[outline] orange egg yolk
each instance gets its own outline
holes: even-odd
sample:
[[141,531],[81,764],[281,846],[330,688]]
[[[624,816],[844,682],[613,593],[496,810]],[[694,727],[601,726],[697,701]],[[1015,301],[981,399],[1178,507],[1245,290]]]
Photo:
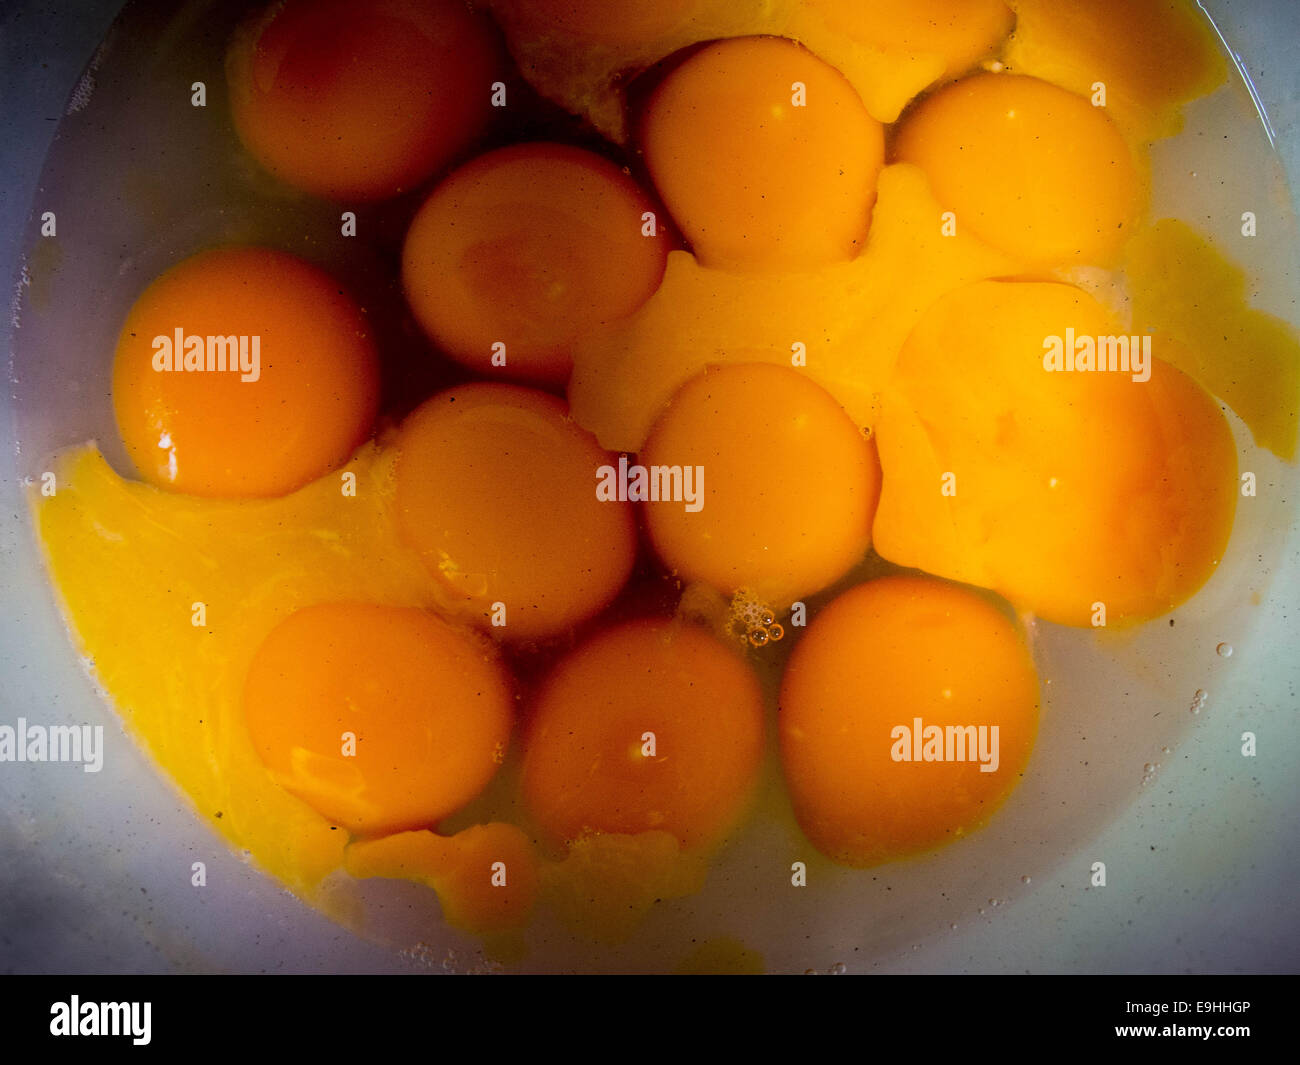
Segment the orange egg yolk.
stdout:
[[568,419],[564,403],[546,394],[516,386],[479,383],[463,386],[431,398],[406,420],[399,435],[395,509],[399,533],[453,596],[452,609],[504,639],[526,639],[558,634],[598,612],[613,599],[630,574],[636,550],[636,531],[629,503],[597,499],[598,471],[617,460]]
[[563,385],[569,378],[572,344],[593,327],[631,314],[653,293],[663,274],[669,244],[649,200],[626,173],[599,155],[560,144],[531,144],[490,152],[455,172],[432,193],[411,224],[403,252],[403,283],[413,312],[430,337],[453,358],[487,375]]
[[378,357],[362,309],[324,272],[292,256],[265,248],[235,247],[204,252],[185,260],[154,281],[132,306],[119,336],[113,370],[113,403],[121,436],[139,472],[152,483],[184,493],[220,497],[280,496],[302,486],[346,460],[369,433],[379,401]]
[[563,658],[538,695],[526,742],[521,788],[527,808],[544,830],[558,842],[575,840],[590,832],[634,834],[654,830],[668,832],[689,848],[717,843],[736,824],[756,783],[763,746],[763,704],[756,678],[739,656],[700,627],[646,619],[609,628]]
[[[1141,337],[1126,336],[1111,316],[1082,290],[1062,284],[983,282],[958,290],[932,306],[907,342],[884,398],[876,435],[885,475],[874,527],[875,549],[893,563],[996,590],[1021,607],[1057,623],[1088,627],[1154,618],[1188,598],[1210,577],[1226,545],[1235,510],[1237,462],[1233,435],[1217,403],[1181,372],[1159,358],[1159,341],[1146,353]],[[1056,368],[1051,356],[1069,344],[1079,363]],[[1120,340],[1146,367],[1120,368]]]
[[252,660],[244,691],[245,718],[257,753],[279,782],[322,814],[357,834],[374,835],[432,826],[479,794],[503,760],[512,722],[512,698],[506,673],[481,640],[420,609],[352,603],[331,603],[308,607],[291,615],[270,633]]
[[1101,108],[1079,96],[1037,79],[1001,74],[978,74],[946,87],[924,101],[900,123],[894,150],[897,159],[919,165],[930,178],[935,194],[958,228],[967,226],[984,241],[1027,262],[1042,265],[1083,262],[1092,265],[1111,265],[1141,215],[1145,201],[1145,182],[1120,131]]
[[845,865],[868,866],[952,842],[983,823],[1014,788],[1028,760],[1037,730],[1038,684],[1030,654],[1018,629],[993,606],[969,591],[926,578],[887,577],[860,585],[837,597],[816,616],[796,646],[781,682],[779,727],[783,768],[800,826],[820,852]]
[[727,40],[707,46],[687,59],[664,79],[646,106],[641,135],[647,166],[667,207],[703,264],[751,271],[808,270],[854,257],[865,242],[884,152],[882,127],[867,113],[855,91],[840,73],[791,40],[762,37]]
[[493,86],[504,70],[503,53],[492,23],[455,0],[290,0],[276,4],[238,33],[227,58],[232,115],[239,136],[252,155],[277,177],[312,194],[339,200],[371,200],[392,196],[420,183],[453,161],[484,132],[490,119]]
[[679,468],[694,497],[681,492],[647,503],[646,518],[653,546],[666,565],[685,580],[701,580],[727,593],[745,587],[778,609],[835,581],[866,554],[881,480],[874,447],[829,393],[793,368],[764,364],[711,367],[682,386],[653,428],[638,461],[651,473]]

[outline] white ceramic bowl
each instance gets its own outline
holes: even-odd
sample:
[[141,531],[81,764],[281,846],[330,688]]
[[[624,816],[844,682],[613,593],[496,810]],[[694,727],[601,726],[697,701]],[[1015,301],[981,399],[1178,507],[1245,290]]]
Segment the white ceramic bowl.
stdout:
[[[7,403],[0,412],[0,433],[18,445],[4,450],[0,536],[6,607],[0,621],[0,723],[103,724],[106,736],[104,768],[94,775],[69,765],[0,764],[0,967],[14,971],[397,971],[478,966],[475,943],[411,916],[409,892],[380,893],[382,943],[355,935],[307,907],[230,851],[129,740],[80,667],[42,571],[20,485],[53,449],[95,437],[119,460],[106,389],[108,357],[122,315],[140,286],[174,259],[218,236],[238,235],[240,222],[222,212],[232,176],[198,123],[176,123],[174,102],[161,93],[132,100],[130,123],[108,107],[147,62],[151,77],[219,84],[220,68],[192,70],[167,50],[168,32],[188,33],[199,3],[155,20],[161,34],[144,47],[120,32],[92,59],[118,4],[82,3],[73,10],[18,3],[3,34],[4,166],[0,266],[16,282]],[[1296,471],[1247,446],[1242,463],[1270,487],[1240,512],[1229,553],[1210,585],[1188,605],[1131,638],[1093,646],[1078,634],[1041,625],[1034,636],[1041,674],[1051,681],[1038,748],[1021,787],[988,829],[930,858],[832,877],[820,892],[791,896],[782,872],[806,845],[779,825],[760,829],[721,858],[705,893],[620,952],[556,945],[529,963],[542,968],[658,968],[685,954],[683,934],[733,935],[761,950],[771,970],[1077,971],[1294,970],[1298,918],[1292,902],[1299,839],[1297,692],[1296,587]],[[1269,202],[1277,219],[1295,210],[1279,166],[1242,165],[1236,152],[1264,136],[1242,81],[1229,94],[1193,106],[1188,122],[1200,135],[1156,150],[1156,194],[1179,215],[1223,237],[1243,211]],[[1300,4],[1219,1],[1205,4],[1252,75],[1291,174],[1300,173],[1297,70]],[[1275,228],[1252,245],[1260,306],[1297,319],[1295,233]],[[58,253],[34,242],[32,216],[58,208]],[[257,225],[288,232],[296,215],[289,202],[265,204]],[[99,173],[74,163],[111,150],[130,126],[130,151]],[[191,862],[207,863],[207,887],[191,887]],[[1089,867],[1104,860],[1109,884],[1091,888]],[[1258,736],[1257,757],[1240,755],[1242,731]],[[1188,710],[1198,688],[1209,694],[1199,715]],[[36,184],[55,130],[45,183]]]

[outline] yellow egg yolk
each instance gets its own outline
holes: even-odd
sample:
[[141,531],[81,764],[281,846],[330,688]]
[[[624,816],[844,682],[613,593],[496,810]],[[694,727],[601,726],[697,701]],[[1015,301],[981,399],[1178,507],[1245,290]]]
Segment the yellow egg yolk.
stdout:
[[344,461],[369,434],[379,402],[378,357],[362,310],[326,273],[288,254],[257,247],[230,247],[203,252],[181,262],[152,283],[135,301],[120,332],[113,369],[113,403],[121,436],[140,473],[152,483],[190,494],[223,497],[275,496],[297,489]]
[[783,675],[780,696],[780,739],[784,774],[801,828],[822,853],[845,865],[867,866],[929,849],[961,837],[985,822],[1016,785],[1028,760],[1037,730],[1039,682],[1022,635],[996,608],[967,590],[926,578],[896,577],[874,580],[841,594],[818,614],[799,641]]

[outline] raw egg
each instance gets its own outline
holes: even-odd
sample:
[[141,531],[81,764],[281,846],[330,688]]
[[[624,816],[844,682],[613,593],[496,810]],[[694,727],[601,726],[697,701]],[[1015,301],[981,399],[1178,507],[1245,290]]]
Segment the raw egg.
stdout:
[[327,817],[357,834],[374,835],[431,826],[478,795],[503,760],[512,720],[512,701],[506,674],[480,637],[458,631],[429,611],[353,602],[319,604],[294,613],[271,632],[254,656],[245,685],[244,708],[254,747],[279,782]]
[[596,614],[613,599],[631,572],[636,549],[636,529],[628,502],[599,499],[596,490],[599,472],[617,461],[569,419],[563,403],[551,395],[516,386],[477,382],[431,397],[405,421],[398,439],[395,498],[397,529],[447,591],[450,609],[494,633],[515,640],[555,635]]
[[1086,99],[1038,79],[1001,74],[978,74],[946,87],[924,101],[900,123],[894,150],[897,159],[917,164],[927,173],[938,200],[953,214],[956,227],[969,226],[984,242],[1039,267],[1079,262],[1112,266],[1125,239],[1132,233],[1145,205],[1145,180],[1122,134],[1105,112]]
[[927,578],[891,577],[868,582],[841,594],[817,614],[796,646],[782,679],[780,697],[780,744],[785,777],[801,828],[823,854],[845,865],[867,866],[929,849],[961,837],[985,822],[1016,786],[1028,760],[1037,730],[1039,689],[1034,667],[1022,634],[997,608],[967,590]]
[[800,271],[850,259],[864,246],[884,153],[883,130],[841,74],[793,41],[764,37],[717,42],[692,55],[666,77],[646,106],[641,135],[647,166],[664,201],[701,262],[711,266],[760,271]]
[[629,835],[660,830],[692,849],[715,844],[735,826],[753,792],[763,751],[763,702],[756,677],[738,654],[700,627],[676,622],[640,619],[605,630],[562,659],[546,681],[534,706],[525,744],[521,789],[528,811],[554,841],[574,841],[592,832]]
[[727,593],[743,588],[781,610],[800,596],[822,590],[867,554],[880,481],[874,446],[828,393],[794,369],[763,364],[712,367],[683,386],[656,423],[640,456],[650,474],[681,469],[683,486],[697,495],[662,498],[647,503],[647,523],[654,548],[667,566],[684,580],[702,580]]
[[136,300],[121,330],[114,363],[113,402],[122,439],[138,470],[149,482],[189,494],[226,497],[276,496],[297,489],[343,462],[369,434],[379,401],[378,357],[363,311],[328,274],[295,257],[265,248],[231,247],[204,252],[185,260],[154,281]]
[[487,153],[453,173],[427,200],[408,229],[403,255],[403,283],[414,314],[435,343],[464,365],[490,375],[562,385],[568,381],[573,343],[593,327],[628,315],[650,296],[662,277],[668,244],[649,199],[623,171],[599,155],[562,144],[528,144]]
[[897,564],[996,590],[1019,606],[1064,625],[1097,626],[1157,617],[1192,595],[1212,575],[1227,542],[1235,511],[1237,462],[1233,435],[1217,403],[1185,375],[1160,358],[1150,336],[1128,335],[1100,305],[1080,289],[1061,284],[981,282],[956,291],[934,305],[911,335],[886,394],[876,433],[885,476],[873,534],[878,553]]
[[259,162],[281,179],[312,194],[338,200],[379,200],[414,187],[450,163],[484,132],[491,116],[493,87],[505,70],[501,48],[491,23],[456,0],[289,0],[272,5],[238,33],[226,59],[232,116],[242,142]]

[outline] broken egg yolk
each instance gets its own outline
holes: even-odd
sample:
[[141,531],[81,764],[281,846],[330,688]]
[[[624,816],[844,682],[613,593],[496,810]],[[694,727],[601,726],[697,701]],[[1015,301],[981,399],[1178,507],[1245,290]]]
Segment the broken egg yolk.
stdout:
[[794,42],[774,37],[728,40],[705,47],[668,74],[647,105],[640,136],[646,163],[658,190],[700,262],[710,266],[753,271],[803,271],[852,258],[864,246],[884,153],[883,128],[869,115],[843,75]]
[[374,835],[432,826],[480,793],[501,763],[511,729],[512,701],[506,673],[480,638],[457,630],[426,610],[357,603],[310,606],[291,615],[269,634],[251,662],[244,693],[245,716],[256,751],[281,785],[331,820],[360,835]]
[[935,304],[910,336],[884,398],[876,435],[885,474],[873,532],[876,550],[890,562],[998,591],[1019,607],[1061,624],[1084,626],[1151,619],[1186,600],[1211,576],[1226,546],[1235,510],[1237,461],[1233,434],[1217,403],[1184,374],[1159,358],[1160,344],[1127,335],[1094,299],[1075,287],[1053,283],[982,282],[956,291]]
[[365,201],[390,197],[417,185],[454,160],[487,129],[491,113],[492,84],[505,72],[504,56],[492,23],[455,0],[289,0],[272,5],[240,31],[228,52],[227,67],[233,122],[243,144],[261,164],[283,181],[316,195],[337,200]]
[[874,446],[828,393],[794,369],[763,364],[712,367],[682,386],[653,428],[641,456],[648,470],[681,468],[684,488],[690,486],[699,498],[686,499],[684,493],[646,503],[646,521],[655,550],[668,567],[686,581],[701,580],[728,594],[745,587],[760,599],[783,608],[796,598],[823,589],[844,574],[867,553],[880,481]]
[[917,164],[928,175],[938,201],[953,215],[956,227],[967,226],[990,245],[1034,265],[1047,266],[1078,262],[1112,266],[1124,241],[1132,234],[1145,203],[1145,182],[1123,136],[1102,108],[1093,106],[1088,99],[1034,78],[1000,74],[977,74],[942,89],[922,102],[900,122],[894,152],[897,159]]
[[668,246],[650,201],[627,174],[600,155],[562,144],[528,144],[489,152],[454,172],[431,195],[410,224],[403,252],[403,284],[414,315],[435,343],[462,364],[484,373],[562,385],[568,381],[573,343],[594,326],[627,316],[652,294],[662,277]]
[[969,591],[928,578],[890,577],[871,581],[844,592],[817,614],[789,660],[781,682],[779,730],[784,774],[801,828],[822,853],[843,865],[868,866],[949,843],[984,823],[1015,787],[1027,763],[1037,730],[1039,689],[1034,667],[1022,634],[996,607]]
[[517,386],[477,382],[432,397],[406,419],[397,442],[395,509],[399,533],[449,593],[449,608],[462,617],[510,639],[528,639],[559,634],[597,613],[613,599],[630,574],[636,551],[636,528],[628,503],[598,500],[595,489],[599,470],[616,462],[589,434],[569,420],[564,404],[551,395]]
[[679,622],[639,620],[608,628],[562,659],[544,684],[533,709],[524,750],[521,790],[528,811],[553,841],[568,842],[592,833],[636,834],[653,830],[669,833],[687,847],[713,846],[735,826],[754,790],[764,745],[763,700],[753,671],[737,653],[701,628]]
[[138,470],[151,483],[188,494],[232,498],[284,495],[342,463],[369,434],[379,403],[378,356],[361,308],[324,272],[288,254],[258,247],[232,247],[203,252],[181,262],[150,284],[134,303],[120,332],[113,369],[113,403],[121,436]]

